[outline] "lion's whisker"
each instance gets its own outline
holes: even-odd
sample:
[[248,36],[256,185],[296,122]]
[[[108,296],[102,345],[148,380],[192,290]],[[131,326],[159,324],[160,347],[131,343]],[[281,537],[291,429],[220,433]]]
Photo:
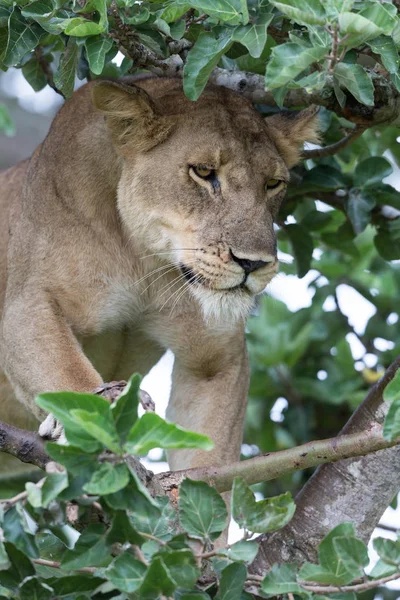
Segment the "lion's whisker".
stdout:
[[146,258],[154,257],[155,256],[159,256],[167,254],[169,254],[174,251],[190,251],[195,252],[199,250],[200,249],[194,248],[176,248],[166,251],[162,251],[146,255],[139,257],[141,261],[142,260]]
[[[171,268],[173,264],[171,263],[166,264],[168,265],[164,265],[154,269],[134,282],[129,286],[129,288],[133,287],[138,284],[155,274],[160,271],[169,268]],[[175,269],[175,264],[174,267]]]
[[148,290],[151,285],[152,285],[157,281],[169,273],[177,269],[176,265],[174,265],[166,271],[162,272],[158,277],[149,283],[146,287],[141,293],[141,295]]

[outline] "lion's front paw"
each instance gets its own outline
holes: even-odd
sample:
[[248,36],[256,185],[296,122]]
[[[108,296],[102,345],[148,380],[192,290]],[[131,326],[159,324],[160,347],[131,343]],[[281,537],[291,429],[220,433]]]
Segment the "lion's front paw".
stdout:
[[61,423],[57,421],[53,415],[49,414],[46,418],[41,424],[39,428],[39,434],[43,439],[53,441],[57,441],[62,444],[66,442],[65,434]]

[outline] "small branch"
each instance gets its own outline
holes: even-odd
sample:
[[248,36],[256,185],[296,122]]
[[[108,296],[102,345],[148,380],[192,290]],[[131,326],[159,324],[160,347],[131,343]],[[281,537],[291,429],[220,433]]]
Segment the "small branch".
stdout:
[[45,469],[47,463],[51,460],[45,451],[43,439],[35,432],[27,431],[2,422],[0,420],[0,451],[13,455],[23,462],[29,463],[42,469]]
[[398,534],[399,528],[395,526],[390,526],[382,523],[378,523],[377,528],[383,529],[383,530]]
[[390,442],[382,437],[382,427],[377,424],[366,431],[349,434],[323,440],[310,442],[287,450],[280,451],[219,467],[196,468],[185,471],[178,471],[174,473],[162,473],[155,476],[164,487],[171,475],[175,477],[174,486],[177,478],[181,482],[184,477],[205,481],[214,486],[220,493],[230,490],[235,477],[241,476],[250,485],[271,480],[296,471],[353,457],[358,457],[395,446],[400,444],[400,438]]
[[314,582],[298,581],[298,584],[307,591],[313,592],[317,594],[353,592],[363,592],[380,586],[400,578],[400,572],[379,579],[369,580],[359,584],[342,586],[338,587],[329,585],[325,586]]
[[[19,493],[13,497],[8,499],[0,499],[0,504],[5,504],[6,509],[10,508],[19,502],[22,501],[26,500],[28,493],[25,491]],[[41,488],[45,482],[46,478],[43,478],[35,484],[37,487]]]
[[303,159],[321,158],[333,155],[349,146],[361,136],[364,132],[366,128],[364,127],[356,127],[355,130],[350,133],[337,142],[325,147],[308,150],[303,151]]
[[[61,568],[61,563],[56,561],[52,561],[40,558],[36,559],[31,559],[33,563],[43,566],[59,569]],[[90,573],[92,574],[96,571],[97,567],[81,567],[83,568],[74,569],[74,572]]]

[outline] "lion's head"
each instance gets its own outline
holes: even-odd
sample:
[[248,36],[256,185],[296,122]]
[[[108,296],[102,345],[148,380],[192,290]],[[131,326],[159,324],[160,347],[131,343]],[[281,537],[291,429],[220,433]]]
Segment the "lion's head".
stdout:
[[285,193],[289,177],[289,169],[298,161],[304,140],[316,140],[317,111],[314,107],[300,112],[286,112],[264,119],[247,100],[225,88],[208,87],[197,102],[191,102],[183,95],[180,81],[145,80],[139,86],[110,82],[97,83],[93,89],[94,106],[104,114],[115,146],[122,156],[123,164],[118,194],[118,203],[122,220],[129,233],[145,252],[159,253],[160,259],[175,264],[187,280],[194,296],[198,298],[206,315],[227,310],[231,317],[246,314],[253,304],[254,296],[263,290],[277,271],[277,247],[273,223]]

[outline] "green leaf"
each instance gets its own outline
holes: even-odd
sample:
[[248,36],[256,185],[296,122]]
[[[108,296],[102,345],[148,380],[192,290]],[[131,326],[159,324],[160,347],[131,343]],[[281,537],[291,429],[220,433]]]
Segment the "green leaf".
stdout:
[[35,575],[35,569],[27,556],[19,550],[11,542],[5,542],[4,545],[11,565],[8,571],[2,570],[1,575],[1,584],[11,588],[14,588],[27,577]]
[[46,508],[52,500],[56,499],[61,492],[63,490],[68,487],[68,476],[66,472],[61,473],[56,473],[48,474],[44,483],[41,489],[41,497],[42,506]]
[[232,43],[233,30],[225,29],[217,36],[212,32],[203,31],[190,51],[189,51],[184,69],[183,83],[185,95],[190,99],[194,101],[198,99],[205,87],[212,71],[217,65],[222,55],[228,50]]
[[358,234],[365,230],[371,219],[371,212],[375,205],[375,201],[371,198],[361,192],[363,191],[352,188],[349,192],[349,194],[345,202],[346,210],[348,216],[353,226],[354,232]]
[[3,541],[0,538],[0,571],[7,569],[11,566],[11,564],[6,551]]
[[92,476],[92,474],[98,466],[97,454],[89,454],[84,452],[79,448],[72,446],[62,445],[56,444],[58,443],[47,442],[46,446],[46,450],[50,456],[54,460],[58,463],[64,465],[71,474],[83,476],[88,479]]
[[164,420],[156,414],[148,412],[141,417],[135,424],[129,433],[124,449],[128,453],[136,455],[141,454],[145,454],[154,448],[159,447],[164,449],[177,448],[200,448],[204,450],[208,450],[212,449],[213,445],[211,441],[207,436],[186,430],[179,426],[168,422]]
[[354,537],[354,526],[350,523],[343,523],[334,528],[329,533],[321,542],[318,549],[318,554],[320,565],[315,565],[307,563],[300,569],[299,578],[338,586],[347,584],[359,577],[362,571],[361,567],[368,563],[368,557],[364,543]]
[[14,6],[9,18],[8,29],[9,27],[9,34],[7,46],[2,61],[6,66],[13,66],[18,64],[24,56],[38,46],[41,39],[45,33],[41,27],[36,23],[30,23],[24,19],[19,8]]
[[301,568],[298,575],[299,579],[303,581],[311,581],[319,583],[335,585],[339,585],[342,580],[341,576],[338,580],[336,575],[329,570],[317,565],[310,563],[305,563]]
[[296,261],[297,273],[300,278],[307,274],[310,268],[314,246],[313,238],[305,227],[299,224],[290,224],[285,226],[285,231],[288,236],[291,243],[293,253]]
[[400,436],[400,398],[397,398],[392,402],[390,406],[384,422],[383,432],[383,436],[390,441],[395,439]]
[[130,515],[130,519],[134,526],[138,531],[152,535],[166,542],[171,539],[174,525],[176,521],[176,514],[173,509],[165,499],[163,505],[158,498],[158,506],[155,506],[146,501],[143,496],[137,496],[137,499],[134,512]]
[[393,565],[389,565],[384,561],[380,558],[368,575],[372,578],[379,579],[395,573],[398,571],[398,567]]
[[280,11],[294,21],[303,25],[325,25],[326,15],[322,2],[319,0],[270,0],[270,4],[276,7]]
[[101,571],[101,576],[106,578],[108,580],[120,591],[131,593],[135,591],[139,588],[143,581],[147,568],[143,563],[137,560],[129,553],[125,551],[125,553],[117,557],[106,569]]
[[54,594],[57,598],[71,597],[75,598],[75,594],[79,594],[92,591],[99,587],[104,581],[104,580],[92,575],[81,574],[79,575],[70,575],[54,579],[51,584],[54,590]]
[[12,8],[7,6],[4,6],[0,5],[0,28],[4,28],[8,27],[8,23],[10,15]]
[[167,568],[160,557],[155,557],[152,561],[148,569],[143,582],[139,590],[140,598],[150,598],[148,599],[159,598],[160,595],[168,596],[172,596],[177,586],[173,580]]
[[397,566],[400,565],[400,539],[394,540],[384,538],[377,538],[373,540],[373,545],[375,550],[383,561],[388,564]]
[[21,12],[23,16],[32,19],[36,20],[37,18],[41,19],[48,18],[52,16],[55,9],[54,3],[50,0],[37,0],[23,7]]
[[360,540],[352,535],[348,537],[337,537],[333,538],[333,544],[336,554],[345,566],[345,568],[352,572],[352,573],[358,571],[361,577],[363,575],[363,571],[362,567],[366,567],[368,565],[369,561],[368,553],[366,545]]
[[160,555],[171,576],[178,586],[187,589],[191,589],[201,574],[200,568],[196,565],[196,561],[192,551],[189,549],[183,549],[170,551],[167,547]]
[[229,565],[222,571],[222,575],[219,582],[219,591],[216,597],[216,600],[240,600],[241,598],[244,585],[247,575],[247,570],[244,564],[240,563],[234,563]]
[[111,405],[111,412],[121,443],[125,442],[131,429],[138,419],[139,389],[140,389],[141,379],[140,375],[134,374],[129,380],[124,390],[116,401]]
[[259,547],[256,542],[248,541],[241,540],[232,545],[227,552],[227,556],[233,561],[242,561],[247,563],[251,563],[254,559],[257,554]]
[[391,163],[386,158],[375,156],[374,157],[370,157],[360,162],[357,166],[354,173],[354,182],[356,187],[373,187],[377,184],[381,184],[384,178],[392,174],[393,170]]
[[395,373],[394,377],[388,384],[385,388],[383,392],[383,397],[386,402],[392,402],[400,399],[400,368]]
[[340,85],[346,88],[359,102],[368,106],[374,106],[374,88],[371,79],[361,65],[345,63],[341,62],[336,65],[334,70],[334,74]]
[[90,69],[94,74],[99,75],[102,73],[104,67],[105,59],[107,53],[111,48],[113,44],[112,39],[99,35],[93,36],[85,40],[86,51]]
[[392,235],[387,231],[379,230],[377,234],[374,238],[374,243],[380,255],[386,260],[396,260],[400,258],[400,240]]
[[185,479],[182,483],[179,490],[179,508],[181,524],[185,531],[191,535],[197,537],[213,540],[217,538],[225,528],[227,519],[227,510],[224,501],[215,489],[204,482]]
[[91,524],[83,531],[76,544],[73,550],[67,550],[63,556],[61,562],[61,568],[65,570],[73,570],[88,566],[95,566],[99,567],[110,562],[111,560],[110,548],[106,542],[106,527],[102,524]]
[[172,23],[184,15],[191,7],[189,3],[186,3],[178,1],[173,1],[169,2],[162,12],[160,17],[168,23]]
[[96,23],[92,21],[85,19],[81,17],[76,17],[65,21],[64,26],[64,30],[66,35],[77,37],[81,37],[92,36],[100,34],[106,32],[106,27],[104,23]]
[[319,46],[311,47],[306,47],[297,43],[289,42],[273,47],[271,53],[271,57],[267,65],[265,80],[266,88],[271,89],[281,87],[295,79],[301,73],[311,65],[318,62],[326,56],[327,48]]
[[386,35],[391,35],[395,26],[398,21],[398,15],[396,6],[388,3],[373,2],[367,2],[360,12],[360,15],[366,18],[371,22],[372,22],[383,31]]
[[96,495],[103,495],[115,493],[128,485],[130,478],[129,470],[125,464],[119,464],[115,465],[110,462],[106,462],[99,465],[98,469],[94,472],[90,481],[84,485],[83,489],[89,494]]
[[183,4],[189,4],[190,7],[198,10],[202,13],[205,13],[212,17],[214,17],[220,21],[230,25],[241,24],[239,23],[247,24],[248,20],[248,15],[246,3],[240,0],[189,0],[189,2],[184,1]]
[[259,58],[263,52],[267,39],[267,29],[274,15],[271,13],[263,13],[258,16],[256,20],[250,24],[236,28],[232,38],[233,40],[241,43],[247,48],[251,56],[255,58]]
[[[58,69],[54,76],[54,82],[58,90],[62,93],[65,98],[71,97],[74,90],[75,76],[78,58],[79,48],[74,39],[70,38],[67,43],[66,49],[61,56]],[[89,450],[87,445],[84,447],[77,443],[75,435],[72,440],[68,435],[66,429],[66,437],[73,445],[77,445],[81,447],[85,450]],[[82,437],[80,434],[78,438]],[[64,426],[66,428],[65,423]]]
[[293,593],[301,596],[305,596],[309,595],[306,591],[297,584],[297,565],[287,564],[275,564],[262,581],[261,586],[262,591],[269,597],[282,594]]
[[0,132],[5,135],[9,137],[15,135],[15,126],[13,121],[9,114],[7,107],[0,102]]
[[29,61],[22,66],[22,72],[25,78],[31,86],[33,90],[37,92],[44,88],[47,84],[46,76],[38,59],[34,58]]
[[121,449],[117,432],[110,414],[104,415],[97,414],[89,411],[79,409],[71,410],[71,416],[79,426],[95,439],[102,443],[106,447],[116,454],[121,454]]
[[[339,25],[341,34],[346,37],[346,42],[345,40],[346,47],[352,48],[363,44],[368,40],[375,38],[383,33],[385,31],[372,21],[360,14],[344,11],[339,16]],[[342,65],[346,63],[338,63]]]
[[93,440],[77,423],[71,414],[73,410],[78,409],[88,410],[95,414],[108,415],[110,410],[110,404],[102,397],[90,394],[71,392],[58,392],[56,393],[45,393],[37,397],[36,402],[38,406],[51,413],[63,424],[68,441],[72,444],[88,452],[99,450],[101,445]]
[[375,54],[379,54],[381,57],[382,63],[387,70],[392,74],[396,74],[399,69],[400,64],[399,55],[395,44],[392,38],[385,36],[380,36],[366,43]]
[[106,541],[109,546],[115,543],[124,544],[126,541],[132,544],[141,546],[144,541],[144,539],[133,527],[125,511],[116,511],[113,518],[111,527],[108,532]]
[[252,491],[239,476],[234,479],[232,491],[232,516],[239,526],[254,533],[265,533],[279,529],[288,523],[291,519],[295,511],[295,505],[289,492],[276,497],[262,500],[257,502]]
[[18,598],[21,600],[49,600],[54,597],[54,589],[43,582],[40,582],[37,577],[29,577],[20,585],[18,591],[19,593]]
[[22,508],[17,506],[14,506],[5,513],[4,519],[2,527],[5,539],[12,544],[24,554],[35,559],[39,557],[39,552],[33,535],[29,532],[28,528],[24,522],[25,517],[21,514]]

